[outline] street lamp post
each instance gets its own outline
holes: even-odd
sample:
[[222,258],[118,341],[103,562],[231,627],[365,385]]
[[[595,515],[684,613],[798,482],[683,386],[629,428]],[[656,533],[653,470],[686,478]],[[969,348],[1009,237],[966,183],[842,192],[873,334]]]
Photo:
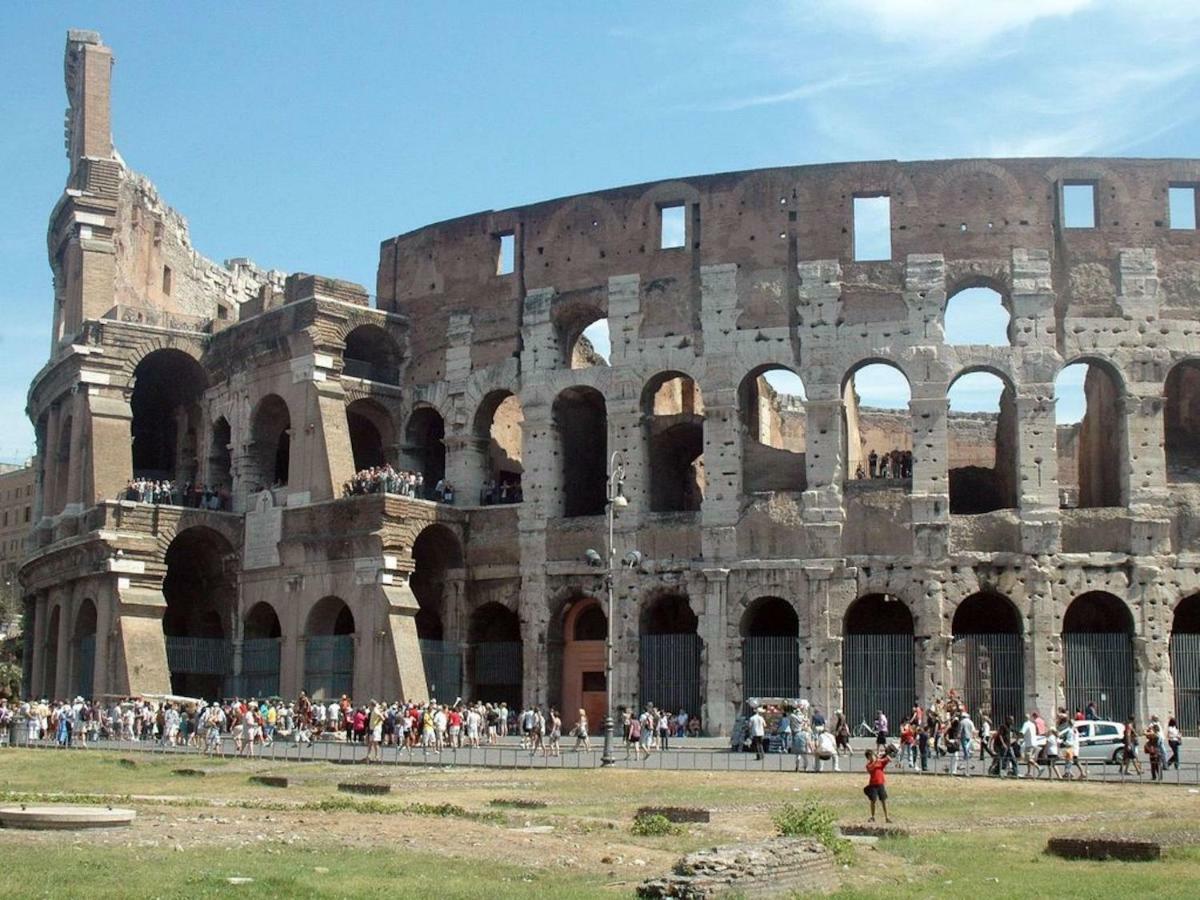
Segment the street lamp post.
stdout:
[[616,762],[613,752],[614,718],[613,690],[614,610],[613,591],[614,569],[614,521],[618,510],[627,507],[628,501],[622,492],[625,473],[625,460],[620,450],[612,452],[609,462],[606,486],[607,542],[604,562],[605,566],[607,632],[605,662],[606,696],[606,715],[604,725],[604,736],[601,766],[612,766]]

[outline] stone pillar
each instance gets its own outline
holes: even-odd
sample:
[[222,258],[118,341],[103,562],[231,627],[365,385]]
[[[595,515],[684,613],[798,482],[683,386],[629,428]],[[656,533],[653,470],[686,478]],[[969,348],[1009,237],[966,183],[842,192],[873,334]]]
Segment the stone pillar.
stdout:
[[1135,673],[1135,715],[1138,722],[1147,723],[1151,715],[1158,716],[1164,728],[1169,715],[1174,709],[1174,685],[1172,677],[1169,646],[1173,621],[1173,604],[1175,593],[1171,586],[1164,581],[1162,570],[1156,565],[1138,564],[1133,567],[1130,588],[1130,604],[1134,611],[1135,625],[1133,641]]
[[88,432],[86,395],[76,392],[66,401],[70,408],[73,425],[70,442],[65,507],[69,511],[75,514],[82,511],[84,495],[83,482],[85,467],[86,445],[85,440]]
[[[913,467],[911,505],[914,534],[914,551],[918,558],[938,561],[946,556],[949,546],[948,533],[950,520],[947,455],[947,421],[949,409],[948,397],[937,386],[938,396],[914,396],[910,403],[912,421]],[[932,392],[935,388],[930,383],[915,386],[923,392]]]
[[1026,568],[1024,578],[1030,613],[1023,638],[1024,644],[1024,667],[1025,705],[1027,709],[1056,710],[1065,703],[1062,635],[1062,625],[1053,592],[1054,569],[1034,563]]
[[128,695],[170,693],[170,675],[161,620],[166,609],[166,601],[160,587],[133,586],[127,578],[118,578],[118,630],[114,679],[111,692]]
[[726,633],[729,570],[720,567],[703,570],[704,581],[700,582],[704,591],[699,618],[698,630],[703,641],[704,698],[701,719],[707,734],[723,736],[730,733],[736,716],[735,699],[730,692],[733,674]]
[[46,462],[45,469],[43,515],[47,517],[55,517],[63,510],[59,500],[60,490],[60,477],[65,477],[65,473],[58,459],[62,413],[60,404],[54,402],[49,409],[44,458]]
[[57,636],[48,634],[48,638],[57,642],[57,662],[55,675],[54,692],[55,697],[66,699],[71,690],[70,677],[73,666],[74,649],[71,639],[71,627],[73,622],[75,602],[71,595],[69,588],[62,588],[58,596],[60,611]]
[[1060,539],[1056,424],[1052,383],[1023,384],[1016,398],[1018,499],[1021,519],[1022,552],[1032,554],[1058,553]]
[[131,428],[132,414],[129,403],[121,394],[105,386],[89,383],[82,399],[80,421],[90,440],[80,465],[86,468],[82,501],[86,507],[93,505],[99,500],[124,499],[127,484],[132,476]]
[[481,494],[484,481],[489,477],[490,471],[489,451],[490,443],[469,432],[447,436],[444,441],[447,454],[447,478],[457,491],[456,504],[473,506],[481,503]]
[[97,581],[94,601],[96,608],[95,656],[92,677],[93,695],[98,696],[110,693],[112,641],[114,629],[114,610],[117,603],[110,578],[102,581]]
[[34,612],[32,623],[33,647],[30,682],[28,686],[31,695],[42,697],[50,692],[45,682],[46,645],[49,610],[48,593],[43,591],[36,594],[33,602]]

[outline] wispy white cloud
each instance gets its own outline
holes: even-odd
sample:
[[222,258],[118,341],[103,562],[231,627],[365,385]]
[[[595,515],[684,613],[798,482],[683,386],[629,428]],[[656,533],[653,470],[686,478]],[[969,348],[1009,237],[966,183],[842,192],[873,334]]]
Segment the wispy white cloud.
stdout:
[[811,81],[783,91],[756,94],[725,101],[708,104],[700,108],[718,112],[734,112],[756,107],[767,106],[809,100],[836,91],[852,88],[865,87],[877,82],[875,77],[855,77],[844,75],[820,80]]

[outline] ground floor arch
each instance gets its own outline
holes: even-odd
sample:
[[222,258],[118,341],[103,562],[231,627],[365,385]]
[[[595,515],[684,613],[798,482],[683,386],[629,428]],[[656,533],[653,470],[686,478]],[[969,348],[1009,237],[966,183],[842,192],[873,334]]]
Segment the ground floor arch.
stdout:
[[162,586],[166,606],[162,624],[172,693],[211,700],[232,693],[234,612],[237,593],[235,576],[227,561],[233,558],[234,550],[224,536],[208,528],[196,527],[179,532],[169,545],[165,557],[166,575]]
[[59,648],[59,633],[62,614],[61,605],[55,605],[50,612],[44,645],[44,660],[42,668],[42,676],[43,692],[48,698],[55,693],[57,679]]
[[264,601],[255,604],[246,614],[243,625],[243,639],[241,649],[241,683],[240,694],[253,697],[274,696],[280,694],[280,668],[282,644],[282,631],[278,615],[272,606]]
[[1084,710],[1090,702],[1094,704],[1102,718],[1124,721],[1135,714],[1135,670],[1133,652],[1133,618],[1126,604],[1114,595],[1099,590],[1077,596],[1067,608],[1063,620],[1063,650],[1065,706],[1070,713]]
[[649,704],[672,713],[684,710],[691,716],[701,715],[704,699],[702,664],[703,642],[698,633],[698,618],[692,610],[687,596],[679,593],[667,593],[658,596],[645,604],[640,615],[639,664],[639,705],[643,708]]
[[72,661],[69,691],[75,695],[90,699],[93,695],[93,681],[96,653],[97,611],[95,604],[90,598],[84,598],[77,612],[71,640],[71,657]]
[[1180,728],[1186,734],[1194,736],[1200,733],[1200,593],[1186,598],[1179,603],[1174,614],[1170,642],[1171,671],[1174,688],[1174,711]]
[[911,710],[915,697],[915,643],[913,618],[908,608],[899,598],[889,594],[871,594],[859,598],[849,607],[843,621],[843,649],[842,658],[843,710],[852,727],[863,721],[873,723],[877,711],[882,710],[898,731],[899,723]]
[[470,674],[468,699],[489,703],[506,702],[510,709],[519,708],[522,701],[522,644],[519,619],[516,613],[497,601],[482,604],[471,616],[468,635]]
[[314,700],[329,700],[352,694],[355,662],[355,619],[348,605],[339,597],[329,596],[317,602],[309,612],[305,629],[305,654],[303,687]]
[[760,597],[747,606],[739,624],[742,655],[742,695],[744,699],[765,697],[796,698],[800,697],[800,662],[799,619],[795,610],[789,602],[779,597]]
[[1024,706],[1024,643],[1020,615],[1009,599],[993,592],[977,592],[963,600],[956,609],[952,622],[951,670],[953,687],[975,720],[985,715],[996,725],[1010,716],[1020,723]]
[[584,597],[571,604],[564,614],[562,628],[561,714],[565,728],[570,729],[579,721],[580,709],[586,713],[591,733],[599,733],[607,713],[606,647],[608,623],[602,603],[594,597]]
[[461,695],[463,690],[463,658],[461,641],[448,639],[445,627],[448,597],[457,582],[451,581],[450,572],[461,573],[463,562],[463,548],[456,534],[444,525],[432,524],[423,529],[415,540],[411,551],[414,564],[410,585],[418,604],[415,624],[430,698],[451,700]]

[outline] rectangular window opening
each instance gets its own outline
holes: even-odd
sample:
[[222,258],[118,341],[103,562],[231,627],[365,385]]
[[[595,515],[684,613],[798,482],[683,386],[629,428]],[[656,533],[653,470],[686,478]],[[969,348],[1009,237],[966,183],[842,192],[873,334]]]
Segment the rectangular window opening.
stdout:
[[1197,230],[1197,193],[1195,185],[1174,185],[1169,187],[1169,225],[1172,230]]
[[686,246],[686,220],[685,215],[686,207],[682,204],[660,206],[660,249],[667,249],[682,248]]
[[1062,224],[1064,228],[1072,228],[1088,229],[1096,227],[1096,184],[1091,182],[1069,182],[1062,185]]
[[853,216],[854,260],[859,261],[888,260],[892,258],[891,238],[890,195],[875,195],[873,196],[855,196],[853,202]]
[[162,291],[165,296],[170,296],[172,287],[172,273],[169,266],[163,266],[162,279]]
[[515,264],[515,236],[513,232],[498,234],[499,245],[498,250],[496,270],[496,275],[505,275],[513,273]]

